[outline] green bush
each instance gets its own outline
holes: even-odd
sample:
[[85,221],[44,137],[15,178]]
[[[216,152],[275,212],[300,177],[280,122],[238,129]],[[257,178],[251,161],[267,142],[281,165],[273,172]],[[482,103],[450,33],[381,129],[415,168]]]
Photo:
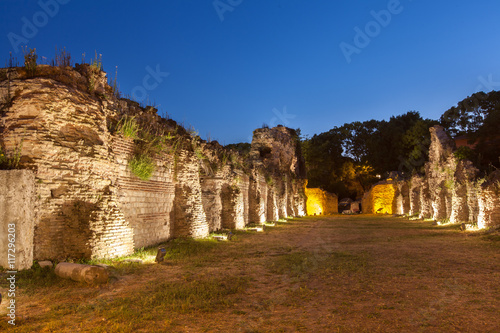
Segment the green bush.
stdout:
[[142,154],[138,154],[133,157],[129,162],[130,169],[134,175],[143,180],[149,180],[155,170],[155,166],[154,161],[151,157]]
[[454,153],[454,155],[457,159],[462,160],[473,160],[475,156],[475,154],[474,152],[470,147],[466,146],[460,146]]

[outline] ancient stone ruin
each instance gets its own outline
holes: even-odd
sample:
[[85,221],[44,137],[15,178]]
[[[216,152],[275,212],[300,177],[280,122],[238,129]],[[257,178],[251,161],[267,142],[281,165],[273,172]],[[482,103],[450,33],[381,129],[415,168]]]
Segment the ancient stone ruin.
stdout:
[[478,178],[478,171],[469,160],[461,160],[454,155],[455,147],[454,141],[446,134],[441,126],[430,127],[431,137],[431,143],[429,151],[429,161],[425,166],[425,175],[414,175],[408,180],[393,178],[376,184],[364,195],[362,204],[364,213],[406,214],[442,222],[476,224],[479,229],[500,225],[500,171],[496,171],[486,178]]
[[[116,257],[132,253],[134,249],[154,245],[175,237],[204,237],[221,228],[240,229],[251,223],[261,223],[291,216],[306,215],[305,170],[298,137],[294,130],[280,126],[255,130],[249,153],[221,147],[216,141],[208,142],[189,132],[172,120],[161,118],[153,107],[143,107],[133,101],[117,98],[106,81],[105,72],[91,70],[90,65],[82,65],[72,69],[39,65],[38,74],[31,78],[23,68],[0,69],[0,145],[9,162],[15,163],[15,169],[28,170],[19,175],[12,171],[0,171],[0,179],[10,184],[0,188],[3,205],[21,200],[26,206],[14,212],[2,209],[2,228],[11,221],[19,221],[24,209],[30,221],[25,227],[18,224],[17,236],[32,238],[26,242],[33,245],[27,261],[19,267],[26,268],[32,264],[30,260]],[[19,182],[26,183],[17,196],[9,191]]]
[[319,188],[306,188],[305,193],[307,197],[307,211],[308,215],[327,215],[334,214],[338,213],[338,199],[337,195],[330,193]]

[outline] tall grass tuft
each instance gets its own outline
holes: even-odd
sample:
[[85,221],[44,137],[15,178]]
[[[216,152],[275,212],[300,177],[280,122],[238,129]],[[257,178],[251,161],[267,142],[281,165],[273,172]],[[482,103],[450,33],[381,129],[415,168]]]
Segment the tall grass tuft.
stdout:
[[27,47],[23,49],[25,62],[24,60],[24,66],[29,77],[32,77],[36,75],[37,67],[37,62],[38,56],[36,53],[36,48],[32,49],[29,49],[29,53]]
[[129,138],[136,139],[138,136],[139,126],[136,121],[134,116],[130,117],[131,116],[124,116],[118,123],[117,127],[117,131],[123,135],[124,136]]
[[129,162],[129,167],[133,174],[142,180],[149,180],[154,172],[155,168],[154,160],[148,156],[143,154],[136,154]]
[[59,49],[56,47],[55,59],[51,61],[51,65],[63,68],[66,67],[72,67],[71,57],[71,53],[67,52],[65,46],[63,49]]

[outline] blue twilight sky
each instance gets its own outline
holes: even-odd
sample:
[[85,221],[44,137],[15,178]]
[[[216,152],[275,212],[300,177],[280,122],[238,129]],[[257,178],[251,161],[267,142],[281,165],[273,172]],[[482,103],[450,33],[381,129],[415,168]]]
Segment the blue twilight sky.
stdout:
[[160,112],[187,126],[193,125],[204,139],[207,135],[223,144],[248,141],[253,130],[265,123],[272,126],[279,124],[302,129],[302,133],[310,135],[323,132],[347,122],[389,118],[413,109],[419,111],[423,117],[436,119],[447,109],[476,91],[500,90],[500,1],[362,0],[226,0],[110,1],[46,0],[36,1],[0,0],[0,60],[3,67],[10,50],[22,61],[21,42],[36,48],[40,57],[53,58],[55,46],[66,48],[77,63],[85,52],[87,62],[96,52],[102,55],[105,72],[113,78],[116,65],[121,92],[158,105]]

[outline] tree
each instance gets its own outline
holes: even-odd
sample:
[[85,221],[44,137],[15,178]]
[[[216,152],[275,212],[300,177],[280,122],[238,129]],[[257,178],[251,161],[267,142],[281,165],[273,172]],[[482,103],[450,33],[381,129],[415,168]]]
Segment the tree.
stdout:
[[414,171],[423,172],[425,162],[428,161],[428,157],[430,142],[430,133],[429,128],[437,124],[437,121],[426,119],[420,119],[410,129],[406,131],[402,138],[404,154],[399,160],[400,163],[397,170],[403,173],[410,173]]
[[342,136],[340,132],[337,128],[333,128],[332,130],[316,135],[309,139],[302,141],[302,150],[306,163],[307,175],[309,182],[309,187],[320,187],[330,192],[334,192],[333,182],[338,178],[338,171],[343,162],[342,151]]
[[403,138],[418,122],[423,120],[418,112],[414,111],[410,111],[401,115],[391,117],[389,121],[380,121],[377,128],[369,142],[367,161],[375,170],[379,174],[383,174],[391,171],[395,171],[399,169],[402,160],[406,160],[409,154],[418,143],[413,142],[413,146],[404,146]]
[[459,102],[455,108],[455,106],[444,112],[440,119],[441,125],[451,134],[455,136],[465,134],[472,134],[481,129],[490,113],[498,112],[500,105],[500,92],[496,91],[493,91],[487,94],[483,92],[479,92],[472,95]]
[[490,170],[494,167],[500,167],[499,153],[500,139],[500,134],[498,130],[500,127],[500,91],[492,91],[487,94],[483,92],[476,93],[459,102],[456,107],[452,107],[441,116],[440,121],[444,128],[453,135],[467,135],[469,143],[474,146],[473,162],[482,170],[486,171]]
[[347,123],[340,127],[335,127],[329,131],[315,136],[303,142],[303,148],[310,187],[319,187],[343,197],[357,198],[373,184],[378,180],[376,176],[401,169],[405,172],[410,172],[422,166],[427,159],[428,149],[430,142],[429,127],[436,122],[421,117],[417,111],[411,111],[401,115],[391,117],[389,121],[382,121],[372,120],[361,122]]
[[346,123],[340,128],[343,138],[343,143],[344,155],[349,157],[360,163],[365,162],[369,153],[369,146],[372,138],[378,127],[379,122],[375,120],[370,120],[362,123],[360,122]]

